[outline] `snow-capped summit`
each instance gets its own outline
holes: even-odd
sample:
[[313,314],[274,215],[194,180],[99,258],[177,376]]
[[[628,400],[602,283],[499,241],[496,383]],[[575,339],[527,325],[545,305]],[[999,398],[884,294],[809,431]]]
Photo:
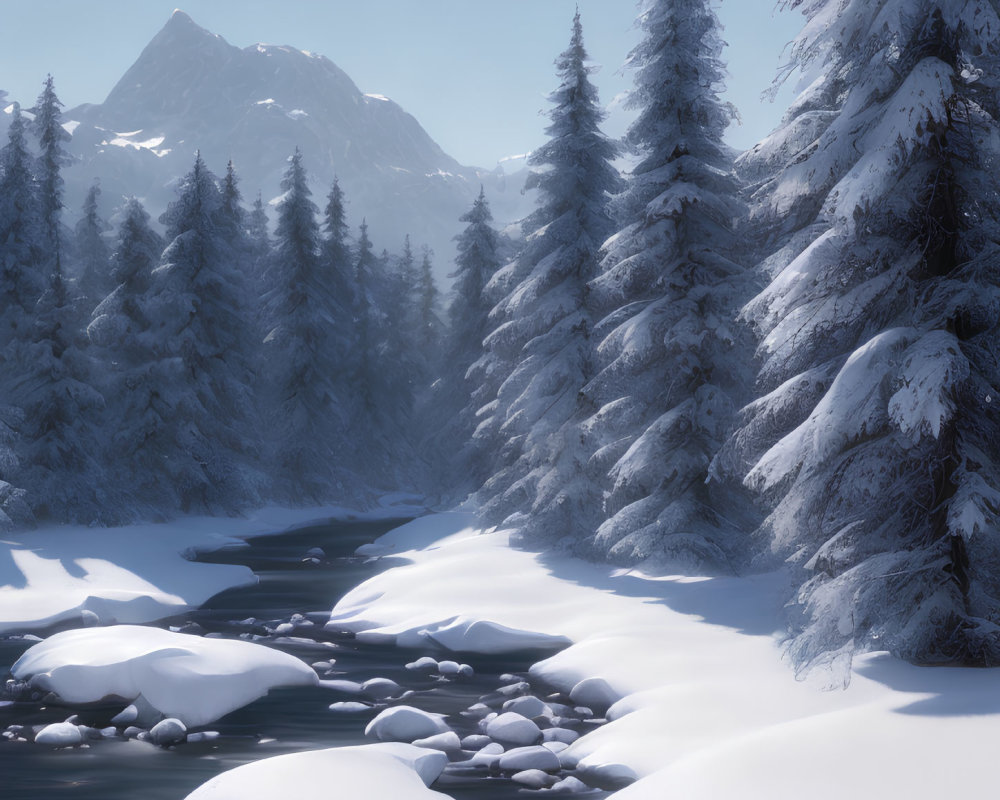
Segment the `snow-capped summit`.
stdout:
[[197,25],[186,13],[177,9],[101,104],[81,106],[64,113],[65,122],[75,122],[70,150],[78,159],[77,165],[65,171],[68,207],[75,211],[93,179],[99,176],[109,204],[121,193],[142,196],[155,218],[173,196],[172,183],[189,169],[196,149],[218,174],[232,158],[248,199],[261,190],[265,199],[276,197],[288,156],[299,147],[317,199],[324,197],[335,175],[345,191],[353,224],[367,216],[376,245],[397,250],[406,234],[436,250],[439,273],[446,274],[460,219],[485,181],[498,220],[519,215],[524,202],[519,186],[505,186],[487,171],[462,166],[442,151],[415,119],[388,97],[363,93],[345,73],[326,57],[285,45],[255,44],[241,49]]

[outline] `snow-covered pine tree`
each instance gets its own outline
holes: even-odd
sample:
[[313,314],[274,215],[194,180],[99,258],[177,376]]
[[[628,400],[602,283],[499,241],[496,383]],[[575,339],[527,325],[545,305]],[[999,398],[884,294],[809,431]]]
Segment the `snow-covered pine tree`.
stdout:
[[597,327],[599,373],[584,391],[599,410],[587,424],[595,450],[590,467],[605,477],[605,519],[593,538],[597,554],[627,563],[645,562],[689,569],[726,568],[729,545],[743,539],[734,535],[734,505],[707,480],[709,464],[734,424],[733,413],[746,399],[750,351],[736,322],[743,271],[734,261],[733,221],[742,214],[730,157],[721,139],[733,113],[718,97],[724,74],[719,24],[709,0],[645,0],[638,22],[645,36],[630,54],[628,64],[636,72],[630,104],[639,111],[624,140],[637,159],[626,190],[615,201],[622,229],[606,243],[602,274],[591,283],[594,305],[608,315]]
[[178,197],[161,217],[169,243],[153,276],[152,286],[143,305],[151,325],[155,360],[150,373],[158,391],[155,421],[130,443],[128,455],[147,460],[150,470],[176,489],[182,510],[233,511],[259,500],[260,475],[256,465],[260,432],[256,418],[253,388],[257,378],[246,354],[246,343],[251,340],[245,276],[234,261],[220,231],[219,212],[222,201],[218,184],[198,154],[192,169],[180,182]]
[[38,139],[40,154],[37,171],[39,201],[45,234],[43,241],[43,257],[46,263],[43,274],[47,276],[53,265],[59,263],[61,256],[61,239],[60,220],[63,207],[63,191],[64,181],[61,175],[61,167],[70,161],[61,143],[71,138],[61,125],[61,103],[55,93],[53,79],[49,74],[33,110],[34,114],[33,129]]
[[99,199],[101,192],[99,182],[95,181],[88,190],[82,209],[82,214],[75,227],[75,259],[77,263],[78,288],[80,293],[93,309],[115,286],[110,267],[110,249],[104,236],[111,230],[111,225],[101,217],[99,210]]
[[37,266],[44,256],[45,224],[36,181],[26,140],[25,123],[19,107],[15,103],[8,130],[8,141],[0,152],[0,314],[2,341],[6,344],[17,338],[30,338],[32,331],[30,319],[34,312],[34,306],[44,290],[44,276],[39,274]]
[[443,350],[442,378],[437,406],[441,411],[440,419],[445,452],[442,464],[452,466],[450,481],[463,494],[480,486],[486,479],[490,457],[480,449],[481,440],[473,439],[478,423],[476,411],[495,399],[498,386],[487,372],[483,343],[490,330],[489,315],[494,303],[488,295],[486,287],[501,265],[499,237],[492,225],[493,218],[483,187],[471,209],[459,218],[467,225],[456,238],[455,270],[450,276],[454,281],[452,298],[447,311],[448,325]]
[[[787,114],[784,129],[750,156],[750,167],[785,154],[787,164],[758,193],[759,216],[792,214],[796,226],[779,230],[775,255],[765,263],[772,282],[744,311],[761,332],[762,398],[748,407],[746,424],[735,440],[756,461],[745,480],[774,504],[764,527],[772,551],[800,568],[791,654],[801,663],[848,658],[856,649],[887,649],[914,660],[996,664],[1000,658],[1000,473],[1000,418],[995,410],[1000,384],[1000,287],[1000,194],[997,180],[1000,17],[992,0],[888,0],[876,4],[854,0],[795,1],[809,21],[791,49],[795,65],[823,72]],[[808,142],[798,152],[787,143]]]
[[272,328],[266,338],[267,361],[275,390],[268,427],[273,436],[279,496],[289,502],[317,502],[345,496],[350,460],[346,442],[349,419],[345,397],[349,342],[343,336],[343,320],[349,317],[350,308],[336,288],[342,283],[322,256],[317,206],[313,203],[300,151],[294,151],[282,182],[283,199],[279,202],[271,283],[274,287],[269,299]]
[[247,219],[247,234],[250,245],[252,264],[252,269],[255,281],[259,282],[264,274],[271,251],[268,216],[259,191]]
[[426,371],[437,371],[438,353],[443,332],[439,309],[440,293],[437,288],[433,275],[432,252],[426,245],[423,249],[417,288],[417,301],[418,323],[416,342],[422,354]]
[[7,482],[18,467],[14,446],[18,443],[16,431],[24,422],[24,412],[9,403],[12,381],[25,371],[22,345],[30,341],[33,334],[33,317],[35,305],[45,285],[36,267],[43,254],[44,229],[36,182],[26,141],[26,125],[19,106],[15,103],[11,114],[6,143],[0,151],[0,401],[0,528],[29,522],[32,518],[25,491]]
[[48,288],[36,306],[34,322],[35,334],[33,341],[21,343],[19,365],[16,374],[9,375],[9,400],[24,412],[16,442],[17,466],[12,472],[15,484],[32,487],[27,499],[36,519],[87,524],[117,522],[122,519],[117,494],[107,480],[100,457],[103,450],[101,426],[104,398],[92,384],[91,362],[81,343],[76,309],[61,275],[57,250],[55,266]]
[[601,504],[585,468],[588,455],[580,439],[577,418],[582,414],[580,392],[592,377],[592,320],[588,284],[597,272],[596,253],[613,226],[608,211],[608,196],[619,188],[620,178],[612,163],[617,147],[598,129],[604,115],[589,74],[579,13],[574,16],[570,46],[555,61],[562,85],[549,97],[554,106],[550,113],[549,140],[531,155],[529,162],[535,169],[528,182],[540,190],[540,207],[525,221],[526,243],[517,265],[518,283],[498,305],[495,313],[504,320],[485,342],[500,362],[514,360],[514,368],[499,389],[495,414],[499,416],[503,466],[487,481],[480,494],[485,519],[499,523],[510,517],[528,533],[559,539],[589,527]]
[[356,352],[354,361],[354,375],[351,383],[358,395],[359,400],[358,409],[362,418],[370,418],[375,415],[378,362],[376,331],[380,323],[377,318],[378,308],[375,300],[377,269],[377,261],[368,232],[367,220],[363,218],[359,231],[354,262],[354,289],[353,293],[356,336]]
[[177,508],[179,500],[172,487],[161,480],[159,453],[146,452],[143,444],[147,437],[155,438],[163,424],[164,404],[160,397],[162,370],[158,358],[159,349],[145,306],[152,281],[152,274],[164,248],[163,240],[150,226],[150,218],[138,199],[130,197],[123,203],[116,243],[110,259],[110,277],[118,285],[95,309],[87,331],[94,355],[100,366],[100,388],[106,400],[105,430],[107,439],[101,450],[110,484],[122,488],[121,506],[128,505],[134,516],[146,518],[163,516]]

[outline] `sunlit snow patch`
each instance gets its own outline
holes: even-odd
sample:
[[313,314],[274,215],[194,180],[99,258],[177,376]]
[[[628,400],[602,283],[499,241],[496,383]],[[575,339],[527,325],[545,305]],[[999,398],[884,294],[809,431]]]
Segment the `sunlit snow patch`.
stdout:
[[294,797],[298,800],[328,800],[331,796],[364,798],[368,800],[444,800],[447,796],[427,788],[443,771],[447,758],[443,753],[398,742],[288,754],[256,761],[220,774],[188,795],[187,800],[221,800],[230,798],[244,800],[259,798]]
[[146,627],[125,625],[67,631],[54,635],[26,651],[11,669],[14,676],[59,696],[67,704],[86,704],[114,696],[130,702],[140,697],[164,716],[176,718],[189,726],[204,725],[263,696],[273,687],[317,684],[316,672],[300,660],[281,651],[240,640],[211,639]]

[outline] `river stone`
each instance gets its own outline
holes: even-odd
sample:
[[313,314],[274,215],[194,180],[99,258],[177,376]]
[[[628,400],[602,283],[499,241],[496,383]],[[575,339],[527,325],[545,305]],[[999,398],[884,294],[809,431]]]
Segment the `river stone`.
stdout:
[[550,790],[554,793],[583,793],[591,791],[591,788],[575,777],[569,776],[552,785]]
[[432,714],[413,707],[404,705],[386,709],[371,720],[365,730],[365,734],[383,741],[410,742],[414,740],[429,737],[439,733],[447,733],[450,729],[439,715]]
[[425,656],[417,659],[416,661],[407,663],[405,666],[406,669],[412,671],[436,671],[438,668],[438,664],[437,660],[431,657]]
[[490,707],[483,703],[477,702],[469,707],[466,711],[462,712],[462,715],[477,718],[483,718],[492,713]]
[[534,745],[542,740],[542,732],[536,723],[520,714],[513,712],[506,712],[487,722],[486,734],[495,741],[505,745],[514,746],[521,746]]
[[527,718],[532,718],[542,716],[552,717],[552,710],[545,703],[535,696],[529,695],[519,697],[503,702],[502,710],[518,713]]
[[461,665],[457,662],[449,660],[439,661],[437,666],[439,674],[447,676],[451,676],[459,674],[461,667]]
[[167,718],[158,723],[150,730],[149,735],[150,740],[155,744],[162,746],[167,746],[181,742],[186,738],[187,729],[183,722],[175,718]]
[[571,744],[579,738],[579,734],[575,731],[560,727],[548,728],[542,732],[543,741],[548,742],[562,742],[567,744]]
[[510,778],[514,782],[532,789],[543,789],[552,785],[557,780],[552,776],[541,770],[535,769],[530,769],[515,773]]
[[375,699],[384,699],[399,694],[403,688],[399,684],[390,679],[382,677],[378,677],[367,680],[361,684],[361,692]]
[[78,727],[72,723],[62,722],[48,725],[41,729],[35,736],[35,743],[58,747],[70,747],[81,743],[83,738],[82,734]]
[[637,780],[637,775],[630,767],[617,763],[608,763],[606,764],[577,766],[577,777],[589,786],[608,791],[616,791],[624,788]]
[[349,702],[336,702],[328,706],[329,710],[339,713],[360,713],[370,710],[372,707],[364,703],[348,701]]
[[473,734],[465,737],[461,740],[461,748],[469,750],[480,750],[490,744],[492,741],[489,736],[478,734]]
[[[598,677],[590,677],[582,680],[575,685],[570,693],[571,700],[579,706],[585,706],[605,710],[620,699],[620,695],[616,693],[604,678]],[[577,708],[577,713],[582,713]]]
[[449,752],[456,751],[461,749],[461,743],[456,733],[450,731],[415,740],[411,743],[415,746]]
[[500,757],[499,763],[500,769],[504,771],[517,772],[528,770],[539,770],[551,772],[559,771],[561,765],[556,754],[542,746],[530,746],[512,749],[506,752]]

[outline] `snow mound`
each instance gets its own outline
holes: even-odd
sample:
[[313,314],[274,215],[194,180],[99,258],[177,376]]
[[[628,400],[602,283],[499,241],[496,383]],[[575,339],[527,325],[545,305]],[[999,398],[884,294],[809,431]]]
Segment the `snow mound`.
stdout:
[[204,725],[266,694],[272,687],[318,684],[316,674],[308,665],[289,655],[267,647],[240,640],[209,639],[147,627],[122,625],[110,627],[64,631],[28,649],[11,669],[14,676],[59,696],[67,704],[84,704],[115,696],[131,702],[141,698],[161,715],[175,718],[188,726]]
[[81,743],[83,738],[79,726],[66,722],[46,725],[35,737],[35,743],[57,747],[69,747]]
[[[414,563],[375,576],[346,594],[333,610],[327,628],[354,632],[360,641],[419,648],[431,643],[453,651],[492,654],[532,649],[557,649],[571,642],[562,631],[538,622],[539,583],[524,584],[525,575],[538,575],[537,556],[505,547],[510,532],[482,534],[468,527],[472,515],[458,512],[424,517],[387,533],[365,548],[365,554],[401,554]],[[481,566],[462,574],[453,566],[485,548],[490,551],[489,580],[484,582]],[[468,607],[476,609],[474,614],[455,613],[457,596],[468,598]],[[446,547],[450,557],[438,559],[432,557]],[[377,611],[377,621],[370,618],[369,611]]]
[[218,775],[187,796],[186,800],[272,800],[277,797],[293,797],[297,800],[327,800],[331,797],[362,797],[366,800],[446,800],[447,796],[427,788],[442,772],[448,760],[443,753],[402,744],[377,744],[288,754],[260,760],[241,766]]
[[515,712],[506,712],[496,717],[487,724],[486,733],[494,740],[506,746],[517,746],[521,747],[536,744],[542,740],[542,733],[536,723]]
[[440,715],[429,713],[413,707],[404,705],[386,709],[372,719],[365,730],[365,734],[386,742],[410,742],[449,732],[449,728]]

